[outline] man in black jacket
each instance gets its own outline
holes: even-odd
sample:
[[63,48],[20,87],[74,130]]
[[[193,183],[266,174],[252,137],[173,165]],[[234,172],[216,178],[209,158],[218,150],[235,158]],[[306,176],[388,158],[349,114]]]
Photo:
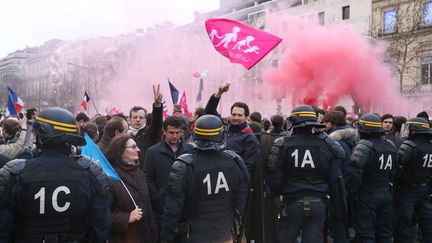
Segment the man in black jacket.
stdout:
[[[236,102],[231,107],[231,115],[229,119],[230,123],[226,132],[225,139],[227,149],[231,150],[241,156],[250,172],[254,172],[256,163],[260,155],[260,146],[258,141],[251,128],[249,128],[246,122],[246,119],[249,115],[249,108],[244,102]],[[229,90],[230,84],[224,83],[219,88],[218,92],[211,96],[205,108],[206,114],[212,114],[220,117],[217,111],[217,107],[221,98],[222,94]]]
[[144,171],[146,175],[149,187],[149,191],[152,202],[155,217],[159,228],[167,193],[168,180],[170,169],[177,157],[185,153],[189,153],[192,149],[192,145],[186,143],[181,140],[182,123],[181,118],[174,116],[169,116],[163,123],[163,130],[164,134],[161,142],[148,148],[144,162]]
[[[257,162],[260,157],[261,151],[260,143],[250,127],[247,125],[246,120],[249,115],[249,107],[244,102],[235,102],[231,107],[231,114],[229,118],[230,125],[229,125],[225,134],[225,138],[226,148],[240,155],[247,167],[251,177],[252,186],[251,187],[251,192],[249,195],[248,204],[246,210],[245,222],[244,227],[248,241],[255,240],[257,237],[255,233],[261,228],[257,225],[258,221],[253,218],[255,214],[256,210],[260,210],[257,204],[257,198],[261,197],[261,192],[253,194],[255,188],[257,189],[263,184],[262,179],[258,178],[258,180],[255,179],[255,171]],[[220,116],[217,111],[217,107],[222,94],[229,90],[230,84],[224,82],[219,88],[217,93],[211,96],[205,108],[205,113]]]

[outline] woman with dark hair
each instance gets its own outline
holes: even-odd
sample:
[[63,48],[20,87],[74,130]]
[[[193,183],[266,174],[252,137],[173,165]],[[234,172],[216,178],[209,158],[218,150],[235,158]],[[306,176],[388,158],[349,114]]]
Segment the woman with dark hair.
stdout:
[[116,170],[122,181],[110,179],[109,182],[111,186],[111,194],[110,201],[112,216],[111,233],[110,231],[109,242],[130,242],[132,243],[157,242],[157,231],[149,196],[147,182],[144,174],[139,167],[138,153],[140,151],[132,137],[129,135],[123,135],[113,138],[107,152],[107,158]]

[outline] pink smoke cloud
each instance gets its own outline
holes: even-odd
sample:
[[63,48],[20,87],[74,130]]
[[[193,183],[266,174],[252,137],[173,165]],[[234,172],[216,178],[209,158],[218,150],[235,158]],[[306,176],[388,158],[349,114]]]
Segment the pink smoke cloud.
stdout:
[[350,96],[363,108],[375,112],[392,112],[400,114],[406,112],[408,107],[407,101],[399,93],[395,87],[396,82],[389,66],[384,63],[383,58],[385,46],[381,43],[372,44],[367,38],[359,35],[349,26],[345,24],[338,24],[330,26],[320,26],[317,21],[273,13],[267,15],[266,26],[269,30],[283,38],[282,51],[278,64],[278,68],[271,68],[264,71],[263,77],[267,85],[290,92],[293,106],[303,103],[321,107],[325,109],[333,107],[344,97]]

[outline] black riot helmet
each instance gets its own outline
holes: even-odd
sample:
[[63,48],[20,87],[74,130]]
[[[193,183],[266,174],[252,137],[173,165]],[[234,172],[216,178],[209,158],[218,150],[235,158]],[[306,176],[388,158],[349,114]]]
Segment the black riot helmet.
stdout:
[[323,128],[326,126],[324,125],[319,123],[317,117],[315,110],[312,106],[306,105],[299,105],[293,109],[291,114],[288,118],[288,120],[292,125],[293,128],[297,128],[302,127],[311,126],[319,128]]
[[39,113],[35,119],[33,125],[35,133],[41,138],[43,143],[68,144],[74,145],[81,146],[85,145],[86,143],[83,137],[78,135],[78,128],[72,113],[64,109],[57,107],[52,107],[44,110]]
[[409,130],[414,132],[419,133],[431,134],[430,126],[429,122],[425,119],[420,117],[414,117],[416,118],[412,118],[407,121],[406,124],[407,125]]
[[381,118],[377,115],[375,114],[370,113],[362,115],[357,123],[357,127],[359,132],[362,133],[378,135],[384,135],[385,133],[384,129],[382,126],[382,122]]
[[223,126],[222,121],[219,117],[212,115],[203,115],[195,122],[195,126],[193,136],[194,140],[208,141],[221,142],[224,140],[224,130]]

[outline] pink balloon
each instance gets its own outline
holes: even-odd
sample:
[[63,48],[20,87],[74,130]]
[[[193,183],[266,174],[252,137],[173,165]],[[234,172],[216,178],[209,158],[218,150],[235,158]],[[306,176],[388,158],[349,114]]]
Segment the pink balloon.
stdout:
[[198,78],[202,75],[198,72],[194,72],[193,75],[193,77]]

